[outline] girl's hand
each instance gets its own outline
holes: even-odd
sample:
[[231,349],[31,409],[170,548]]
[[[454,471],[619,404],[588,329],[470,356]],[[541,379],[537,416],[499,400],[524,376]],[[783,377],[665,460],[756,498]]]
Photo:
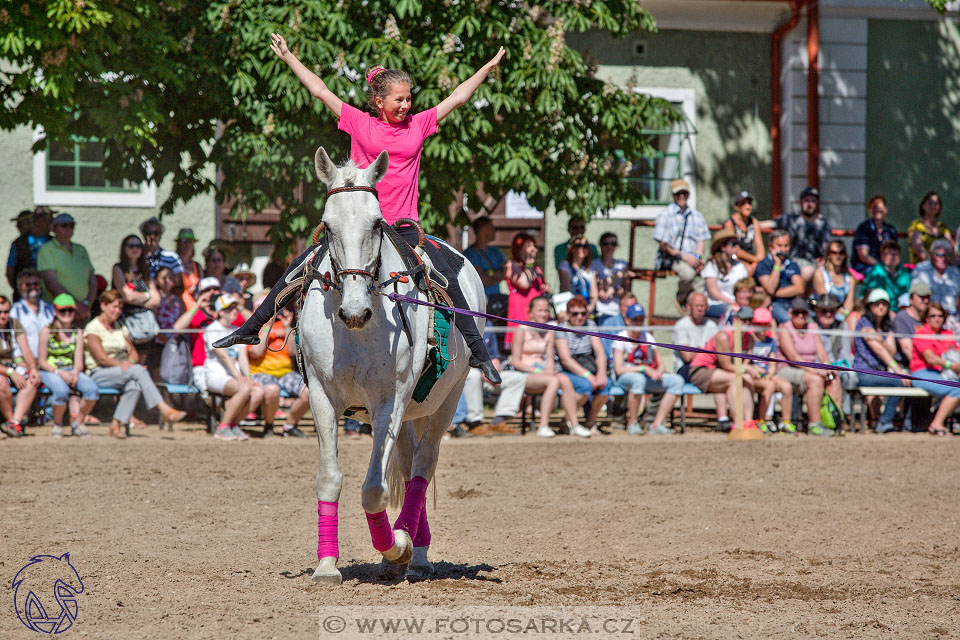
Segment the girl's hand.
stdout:
[[278,34],[271,34],[271,43],[270,48],[279,58],[284,59],[285,55],[289,52],[287,45],[284,38]]
[[485,65],[489,68],[492,68],[497,66],[505,54],[505,49],[501,46],[498,51],[496,55]]

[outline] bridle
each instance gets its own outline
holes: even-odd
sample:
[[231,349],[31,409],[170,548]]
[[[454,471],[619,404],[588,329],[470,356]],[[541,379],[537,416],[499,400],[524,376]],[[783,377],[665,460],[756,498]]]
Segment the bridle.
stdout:
[[[338,267],[332,253],[328,247],[328,252],[330,256],[330,265],[334,272],[333,279],[328,272],[323,274],[320,279],[324,289],[333,288],[339,290],[343,276],[357,276],[368,278],[371,282],[369,289],[371,293],[379,290],[377,280],[381,265],[383,237],[383,232],[380,228],[380,244],[377,251],[377,259],[372,271],[355,268],[342,269]],[[364,186],[344,186],[331,189],[326,193],[327,197],[341,193],[361,191],[371,193],[379,200],[378,192],[374,187]],[[314,243],[316,243],[320,232],[325,231],[325,225],[322,221],[315,231]]]

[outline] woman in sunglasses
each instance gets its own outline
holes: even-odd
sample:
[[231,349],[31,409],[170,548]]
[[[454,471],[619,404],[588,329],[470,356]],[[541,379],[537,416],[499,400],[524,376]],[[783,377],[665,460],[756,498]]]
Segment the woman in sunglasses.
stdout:
[[960,351],[960,346],[953,337],[952,333],[943,326],[947,315],[942,305],[932,301],[928,306],[923,318],[924,323],[914,335],[912,344],[913,350],[910,365],[911,374],[923,380],[913,381],[913,385],[941,398],[940,405],[928,429],[932,435],[946,435],[945,420],[960,403],[960,388],[938,384],[948,378],[945,373],[952,372],[951,379],[955,381],[960,373],[960,363],[947,361],[944,357],[949,351]]
[[597,274],[590,269],[592,255],[589,243],[584,235],[577,235],[570,239],[565,260],[557,266],[561,292],[569,292],[581,296],[588,301],[588,313],[592,313],[598,299],[598,291]]
[[854,301],[852,279],[849,271],[846,247],[842,242],[834,240],[829,243],[826,257],[822,265],[815,270],[812,281],[814,286],[815,298],[819,298],[829,294],[842,303],[839,310],[840,318],[847,316],[852,309]]
[[729,306],[737,304],[734,294],[734,287],[737,282],[746,278],[750,277],[750,269],[737,258],[740,245],[735,233],[731,230],[725,228],[715,233],[711,246],[711,258],[707,263],[701,273],[708,296],[708,308],[706,316],[713,319],[721,318]]
[[[150,274],[143,243],[138,235],[128,235],[122,241],[118,263],[113,264],[112,275],[112,288],[118,291],[123,302],[122,316],[126,317],[154,310],[160,306],[161,296]],[[146,362],[151,355],[159,363],[159,346],[154,340],[138,343],[139,363],[149,367]]]

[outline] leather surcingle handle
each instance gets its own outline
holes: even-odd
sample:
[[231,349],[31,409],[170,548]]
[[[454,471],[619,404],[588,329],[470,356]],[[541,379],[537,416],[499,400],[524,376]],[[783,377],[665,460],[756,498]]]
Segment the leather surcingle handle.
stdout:
[[313,233],[312,240],[312,245],[316,245],[319,241],[320,235],[325,233],[325,224],[322,220],[316,227]]
[[418,237],[418,248],[422,249],[425,247],[426,239],[424,231],[418,222],[409,218],[400,218],[395,220],[393,224],[394,228],[405,225],[411,226],[416,230]]

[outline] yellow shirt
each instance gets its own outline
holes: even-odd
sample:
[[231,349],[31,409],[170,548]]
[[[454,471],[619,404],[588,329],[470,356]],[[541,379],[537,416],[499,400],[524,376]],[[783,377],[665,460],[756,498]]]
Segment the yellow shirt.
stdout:
[[[72,243],[70,252],[54,238],[45,243],[40,248],[37,259],[37,270],[41,272],[48,271],[55,271],[57,282],[79,302],[85,300],[89,294],[90,282],[90,276],[94,269],[85,247],[76,243]],[[48,302],[52,302],[54,295],[44,287],[43,299]]]
[[[937,219],[937,235],[931,234],[922,220],[918,218],[913,221],[907,230],[908,238],[914,232],[918,232],[921,236],[923,246],[928,252],[933,241],[939,238],[948,238],[950,234],[949,228],[941,221]],[[915,253],[911,243],[910,252],[910,257],[912,264],[920,261]]]
[[250,358],[250,374],[260,373],[279,378],[292,371],[292,360],[284,345],[286,331],[281,321],[276,321],[271,328],[267,343],[267,349],[261,359]]
[[[127,327],[110,329],[105,327],[97,316],[90,321],[84,329],[85,337],[96,336],[100,338],[103,349],[108,357],[114,358],[123,361],[128,359],[128,349],[126,340],[129,335]],[[91,371],[101,367],[93,357],[91,348],[87,347],[84,352],[86,370]]]

